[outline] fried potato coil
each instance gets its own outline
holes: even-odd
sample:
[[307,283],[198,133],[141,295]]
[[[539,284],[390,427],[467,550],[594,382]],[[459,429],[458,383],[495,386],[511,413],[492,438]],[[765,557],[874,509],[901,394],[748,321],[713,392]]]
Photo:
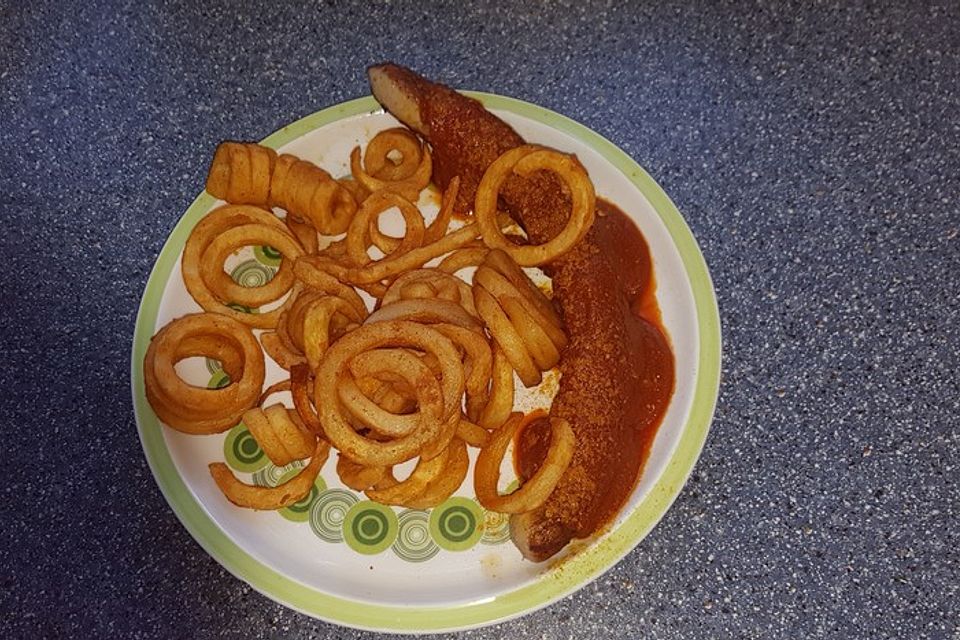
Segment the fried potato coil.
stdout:
[[[390,321],[366,324],[342,337],[327,350],[316,373],[314,385],[314,400],[326,436],[338,449],[354,461],[367,466],[388,466],[419,456],[430,459],[423,449],[436,440],[442,440],[445,428],[458,414],[465,383],[462,366],[457,349],[447,337],[430,327],[405,321]],[[408,435],[390,441],[378,441],[361,435],[354,430],[340,404],[338,388],[348,371],[351,360],[361,353],[386,346],[393,347],[407,347],[433,354],[437,358],[441,374],[440,382],[428,367],[422,368],[404,382],[416,392],[419,420],[417,429]]]
[[[238,423],[243,413],[258,403],[264,380],[264,358],[256,339],[249,328],[228,317],[217,314],[201,313],[180,317],[161,329],[152,339],[144,360],[144,379],[147,399],[159,418],[172,428],[189,434],[209,434],[225,431]],[[217,389],[200,388],[184,382],[175,371],[175,363],[190,356],[202,356],[220,358],[231,381],[225,387]]]
[[473,316],[478,316],[473,300],[472,290],[469,284],[457,277],[435,268],[423,268],[409,271],[395,279],[387,289],[381,299],[381,307],[401,300],[422,299],[440,299],[457,303]]
[[284,221],[291,233],[298,241],[307,255],[312,255],[317,253],[319,249],[319,237],[318,233],[314,227],[306,222],[300,221],[291,215],[286,215]]
[[229,203],[269,206],[271,179],[278,156],[274,150],[255,143],[223,142],[217,146],[207,177],[206,189],[210,194]]
[[389,467],[377,466],[365,466],[351,460],[343,454],[338,454],[336,469],[341,481],[347,486],[357,491],[365,491],[374,487],[384,478],[389,471]]
[[514,386],[514,370],[502,348],[495,344],[493,351],[493,363],[490,384],[486,396],[486,401],[476,415],[472,415],[470,411],[471,407],[468,404],[468,417],[487,430],[494,429],[505,422],[512,411],[515,391]]
[[414,470],[408,478],[389,487],[380,489],[375,488],[366,490],[367,497],[382,504],[401,506],[412,500],[424,492],[429,484],[440,477],[446,465],[449,454],[449,448],[445,448],[436,456],[429,459],[420,458]]
[[[181,270],[187,291],[204,310],[224,315],[254,328],[274,328],[283,308],[277,308],[265,313],[245,313],[228,306],[239,301],[228,297],[240,290],[247,300],[260,300],[266,291],[273,300],[277,300],[294,286],[292,276],[293,264],[303,251],[281,220],[268,211],[247,205],[224,205],[207,214],[194,228],[186,241],[181,261]],[[285,257],[273,279],[263,287],[244,288],[234,284],[223,271],[222,260],[217,264],[219,254],[227,244],[253,244],[258,242],[257,238],[268,238],[279,245]],[[215,242],[224,234],[226,239],[214,246]],[[212,247],[216,250],[208,255],[208,250]]]
[[[355,379],[357,387],[371,400],[384,410],[394,414],[407,414],[413,412],[416,408],[417,404],[414,391],[409,389],[404,381],[397,376],[384,374],[381,380],[374,377],[360,377]],[[436,373],[437,369],[433,367],[426,360],[425,354],[413,352],[419,357]]]
[[365,199],[371,195],[371,191],[362,184],[351,177],[338,178],[337,182],[353,196],[355,201],[359,206]]
[[344,299],[333,296],[324,296],[308,305],[303,321],[303,335],[304,351],[308,363],[313,370],[318,367],[323,354],[335,339],[361,323],[364,318]]
[[307,311],[312,303],[324,297],[324,293],[303,289],[292,301],[280,316],[277,324],[276,333],[285,348],[294,353],[302,355],[304,351],[304,319]]
[[389,411],[367,396],[356,383],[356,379],[372,378],[384,382],[398,379],[402,381],[412,380],[432,373],[429,367],[419,358],[410,351],[403,349],[373,349],[359,354],[350,361],[349,368],[350,375],[341,379],[338,394],[344,408],[363,425],[379,434],[391,437],[401,437],[412,433],[420,424],[421,418],[417,413],[399,414]]
[[426,324],[447,323],[482,332],[482,324],[478,319],[471,315],[459,304],[443,299],[416,299],[398,300],[375,311],[365,320],[365,324],[395,320],[409,320]]
[[400,127],[396,127],[378,132],[369,142],[364,154],[363,163],[366,172],[382,180],[393,181],[402,180],[408,178],[416,172],[421,162],[423,147],[419,139],[407,129]]
[[559,362],[561,349],[568,343],[561,320],[551,303],[506,253],[496,248],[489,253],[474,275],[474,298],[477,309],[488,329],[526,386],[534,386],[541,381],[543,371],[549,370]]
[[[422,246],[425,230],[424,220],[420,211],[408,200],[394,193],[381,191],[374,193],[364,201],[350,224],[345,241],[346,256],[352,265],[363,266],[373,261],[367,251],[373,244],[388,256],[400,256],[415,248]],[[406,229],[402,239],[394,238],[379,231],[378,222],[379,216],[394,207],[398,208],[405,222]]]
[[294,367],[301,364],[306,364],[306,358],[302,353],[289,349],[284,343],[276,331],[265,331],[260,336],[260,342],[264,352],[281,368],[288,371]]
[[319,436],[323,435],[323,429],[312,402],[311,374],[309,367],[305,364],[298,364],[290,368],[290,390],[295,410],[301,421],[310,431]]
[[[461,485],[467,474],[469,467],[469,458],[465,442],[454,437],[440,455],[426,462],[421,459],[411,475],[404,481],[397,481],[390,468],[384,468],[382,477],[373,487],[366,490],[367,498],[388,504],[414,509],[427,509],[439,505],[452,495]],[[368,468],[364,471],[370,473],[377,468]]]
[[293,505],[308,495],[329,455],[329,444],[321,440],[316,443],[311,461],[298,474],[286,482],[274,487],[268,487],[249,485],[238,480],[226,464],[219,462],[208,465],[210,474],[221,491],[230,502],[237,506],[259,510],[274,510]]
[[344,270],[335,268],[334,264],[328,259],[323,256],[306,256],[295,263],[294,272],[297,279],[309,288],[344,299],[354,307],[358,314],[365,316],[367,312],[366,306],[355,290],[340,279],[337,274],[342,274]]
[[258,400],[257,404],[261,407],[265,404],[267,399],[274,394],[291,391],[291,383],[290,379],[284,379],[276,382],[267,387],[261,394]]
[[396,256],[391,255],[381,260],[372,262],[360,267],[351,267],[343,270],[343,278],[347,281],[358,286],[362,286],[371,283],[376,283],[389,278],[393,278],[405,272],[422,266],[432,259],[439,257],[449,252],[462,247],[477,238],[479,230],[474,222],[443,236],[440,240],[411,250]]
[[357,203],[352,193],[326,172],[312,163],[284,153],[277,158],[270,186],[270,201],[272,205],[282,207],[288,214],[309,223],[320,233],[326,235],[334,235],[342,233],[346,230],[357,210]]
[[297,414],[279,403],[265,408],[256,407],[244,412],[242,420],[267,457],[277,466],[284,466],[293,461],[309,457],[314,450],[317,437],[291,417]]
[[491,378],[493,363],[493,354],[489,343],[483,333],[452,324],[441,323],[432,326],[451,340],[463,354],[462,360],[465,374],[465,388],[466,398],[465,403],[468,415],[476,415],[488,401],[488,383]]
[[485,429],[463,418],[461,418],[457,426],[456,437],[468,444],[481,449],[486,443],[489,437],[489,432]]
[[483,262],[489,250],[482,242],[477,246],[466,246],[451,252],[450,254],[443,258],[436,268],[447,273],[453,274],[463,269],[470,267],[476,267]]
[[[474,212],[484,243],[492,249],[500,249],[506,252],[521,266],[539,266],[549,263],[567,252],[583,238],[593,223],[595,216],[596,198],[593,185],[586,172],[573,156],[534,145],[524,145],[507,151],[495,160],[486,170],[478,186],[475,199]],[[498,193],[505,180],[512,174],[524,176],[540,170],[548,170],[558,175],[565,183],[570,193],[572,208],[566,226],[552,239],[541,245],[515,245],[502,233],[497,216]]]
[[477,458],[474,479],[474,489],[478,500],[484,508],[503,513],[517,514],[531,511],[542,505],[548,498],[572,460],[576,440],[572,428],[564,419],[549,418],[551,427],[551,440],[544,459],[538,470],[515,491],[502,496],[497,488],[502,460],[509,445],[520,428],[532,420],[539,419],[545,415],[538,412],[525,417],[519,413],[514,413],[503,425],[493,432]]
[[360,324],[366,316],[366,308],[354,291],[346,299],[316,291],[305,290],[299,293],[278,320],[276,334],[282,344],[278,354],[282,357],[277,361],[282,368],[288,362],[294,364],[305,361],[314,369],[318,366],[319,360],[329,343],[350,329]]
[[[372,192],[387,191],[399,194],[411,201],[416,201],[421,190],[428,186],[432,173],[432,159],[429,151],[414,134],[403,128],[395,128],[379,132],[369,143],[361,161],[360,147],[355,147],[350,156],[351,172],[354,179]],[[394,161],[394,156],[399,156],[399,161]]]
[[[222,301],[228,301],[249,307],[256,307],[276,301],[288,292],[294,283],[292,263],[304,253],[299,243],[286,228],[279,228],[271,224],[256,222],[226,229],[214,237],[203,251],[201,258],[201,274],[210,292]],[[222,269],[227,258],[241,247],[254,245],[270,246],[281,253],[284,259],[281,268],[269,282],[257,287],[245,287],[233,281]]]
[[425,244],[430,244],[438,241],[446,234],[453,217],[454,210],[459,192],[461,182],[459,177],[453,177],[442,195],[441,204],[436,217],[426,230],[425,237]]
[[421,493],[404,502],[401,506],[414,509],[426,509],[434,507],[440,504],[450,497],[462,484],[468,472],[469,466],[469,457],[467,451],[466,444],[458,438],[453,438],[448,446],[446,463],[441,471],[427,486]]

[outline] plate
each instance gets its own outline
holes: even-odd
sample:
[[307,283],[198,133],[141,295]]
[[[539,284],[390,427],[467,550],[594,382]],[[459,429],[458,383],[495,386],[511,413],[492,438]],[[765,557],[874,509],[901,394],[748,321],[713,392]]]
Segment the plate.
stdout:
[[[720,326],[715,296],[705,262],[683,217],[651,177],[615,145],[580,124],[535,105],[492,94],[470,93],[529,140],[576,154],[593,178],[598,194],[614,202],[638,224],[651,249],[657,281],[657,296],[676,359],[676,389],[635,492],[616,520],[602,536],[587,543],[574,543],[560,556],[540,564],[525,561],[509,540],[505,518],[481,509],[466,482],[457,495],[429,512],[381,507],[341,485],[329,461],[309,498],[281,512],[256,512],[233,507],[222,496],[207,472],[208,462],[225,460],[240,476],[262,484],[277,483],[293,470],[270,465],[242,425],[217,436],[188,436],[162,426],[145,399],[141,364],[152,334],[171,319],[200,309],[185,292],[178,261],[190,229],[219,202],[205,192],[195,199],[166,241],[146,285],[137,319],[132,354],[132,390],[138,428],[145,455],[158,484],[172,509],[199,544],[229,571],[275,601],[325,621],[362,629],[414,633],[450,631],[487,625],[534,611],[575,591],[603,573],[634,548],[656,524],[679,493],[703,446],[717,399],[720,365]],[[336,175],[348,174],[349,149],[397,122],[369,96],[337,105],[299,120],[265,139],[262,143],[312,161]],[[228,263],[236,280],[269,277],[278,257],[259,248]],[[218,383],[216,363],[193,360],[183,374],[193,382]]]

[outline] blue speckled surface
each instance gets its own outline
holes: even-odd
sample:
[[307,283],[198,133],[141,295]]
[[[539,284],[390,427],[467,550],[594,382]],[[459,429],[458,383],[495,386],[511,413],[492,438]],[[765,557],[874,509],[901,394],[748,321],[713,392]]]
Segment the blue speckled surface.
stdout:
[[277,606],[223,571],[183,530],[156,487],[139,448],[129,398],[129,351],[139,294],[165,236],[200,188],[214,144],[225,138],[256,139],[318,108],[367,93],[363,67],[390,58],[452,85],[515,96],[561,112],[608,136],[646,167],[684,212],[713,270],[724,326],[724,380],[714,429],[691,483],[655,531],[615,569],[571,598],[523,619],[466,635],[476,638],[958,637],[958,450],[960,446],[960,4],[930,3],[688,3],[548,3],[540,8],[476,3],[269,4],[257,10],[211,3],[0,4],[0,290],[3,294],[0,393],[5,478],[0,510],[0,628],[4,637],[361,637]]

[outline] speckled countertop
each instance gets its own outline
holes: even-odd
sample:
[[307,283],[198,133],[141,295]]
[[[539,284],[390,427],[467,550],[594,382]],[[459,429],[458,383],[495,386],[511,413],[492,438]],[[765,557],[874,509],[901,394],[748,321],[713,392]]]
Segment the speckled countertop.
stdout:
[[948,3],[647,3],[500,3],[364,2],[355,5],[266,3],[258,9],[212,3],[0,3],[0,293],[0,390],[4,484],[0,509],[0,630],[4,637],[361,637],[277,606],[225,572],[194,542],[162,499],[139,448],[130,402],[129,353],[139,295],[165,237],[201,186],[211,151],[224,138],[256,139],[318,108],[365,94],[364,66],[385,59],[400,61],[451,85],[511,95],[559,111],[606,135],[646,167],[684,212],[711,266],[725,335],[722,391],[713,430],[691,482],[652,534],[616,568],[572,597],[521,620],[467,634],[476,638],[657,638],[958,637],[960,386],[960,4]]

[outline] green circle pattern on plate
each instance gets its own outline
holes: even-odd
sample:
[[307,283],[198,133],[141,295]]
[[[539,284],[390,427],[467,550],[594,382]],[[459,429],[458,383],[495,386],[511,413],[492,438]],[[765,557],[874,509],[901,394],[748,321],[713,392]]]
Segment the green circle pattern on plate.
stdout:
[[397,537],[399,526],[397,517],[392,508],[366,499],[355,504],[347,512],[342,527],[344,540],[353,550],[366,555],[374,555],[380,553],[392,545]]
[[235,266],[231,272],[231,278],[239,285],[250,288],[266,285],[274,276],[275,270],[262,264],[259,260],[251,259],[242,262]]
[[300,471],[305,465],[304,461],[296,460],[284,466],[277,466],[271,462],[257,471],[253,473],[252,480],[255,485],[267,487],[275,487],[287,480]]
[[[645,170],[609,140],[567,117],[529,103],[489,93],[465,92],[488,107],[545,124],[590,146],[635,186],[656,212],[678,251],[693,292],[699,344],[690,410],[669,464],[651,489],[625,519],[598,542],[565,561],[561,572],[549,572],[549,577],[490,598],[462,604],[427,607],[391,606],[351,600],[308,587],[269,567],[231,540],[214,522],[181,477],[167,447],[163,429],[145,397],[142,362],[156,327],[163,291],[192,229],[217,201],[204,191],[196,198],[166,240],[145,287],[137,319],[131,359],[132,394],[141,441],[155,479],[177,516],[199,544],[228,570],[274,600],[320,619],[364,629],[407,632],[451,631],[507,620],[547,605],[592,581],[628,553],[658,522],[680,492],[706,440],[719,389],[721,341],[719,313],[707,266],[692,234],[675,205]],[[323,126],[345,119],[381,112],[380,105],[370,96],[332,106],[285,126],[261,142],[275,149]]]
[[205,360],[206,367],[209,373],[214,374],[223,371],[221,362],[213,358],[206,357]]
[[432,510],[430,514],[430,531],[433,538],[440,547],[449,551],[464,551],[473,547],[482,537],[484,530],[484,511],[477,502],[471,499],[462,497],[452,497]]
[[227,374],[221,370],[213,373],[207,385],[208,388],[213,389],[217,389],[225,387],[230,384],[231,380]]
[[424,562],[436,556],[440,549],[438,545],[432,538],[430,528],[430,517],[427,511],[408,509],[401,512],[398,516],[398,535],[392,546],[393,550],[399,558],[409,562]]
[[340,489],[329,489],[320,494],[312,506],[309,515],[309,524],[315,535],[327,542],[334,543],[340,543],[344,542],[343,523],[350,508],[359,502],[359,498],[351,491]]
[[254,255],[257,261],[265,265],[276,267],[280,265],[282,257],[281,253],[272,247],[265,245],[263,246],[258,246],[254,248]]
[[252,473],[257,471],[269,464],[269,460],[245,425],[241,422],[229,431],[223,445],[224,457],[229,467],[239,472]]

